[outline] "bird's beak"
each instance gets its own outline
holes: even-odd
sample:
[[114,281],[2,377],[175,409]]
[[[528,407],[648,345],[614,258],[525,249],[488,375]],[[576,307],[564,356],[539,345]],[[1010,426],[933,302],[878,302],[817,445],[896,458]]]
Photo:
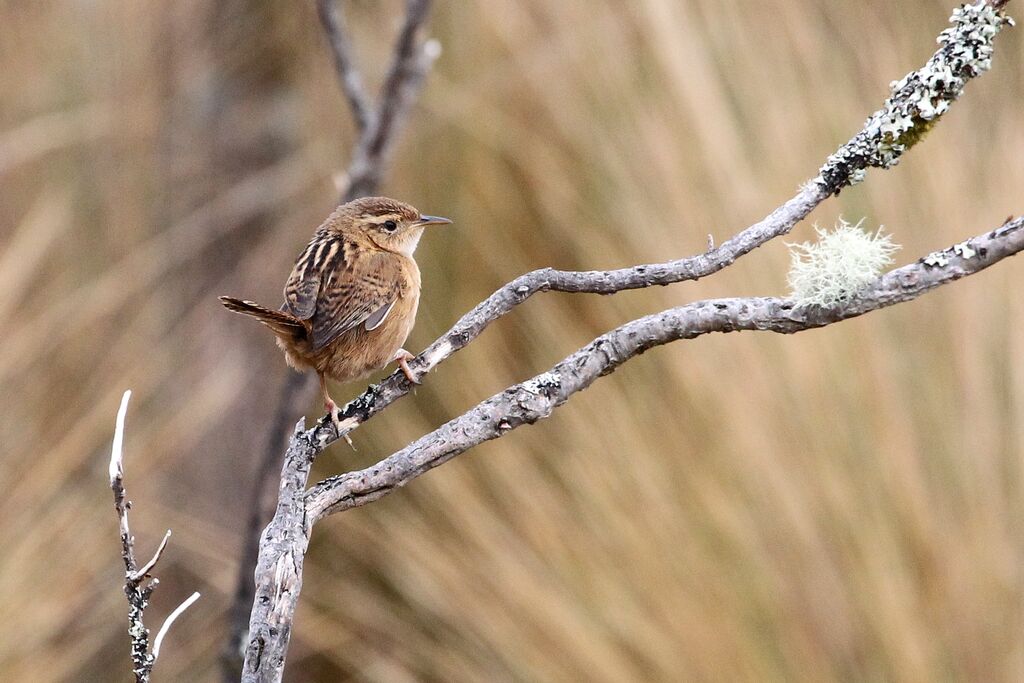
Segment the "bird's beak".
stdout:
[[444,217],[425,215],[421,215],[421,218],[415,223],[420,226],[450,224],[453,222],[449,219]]

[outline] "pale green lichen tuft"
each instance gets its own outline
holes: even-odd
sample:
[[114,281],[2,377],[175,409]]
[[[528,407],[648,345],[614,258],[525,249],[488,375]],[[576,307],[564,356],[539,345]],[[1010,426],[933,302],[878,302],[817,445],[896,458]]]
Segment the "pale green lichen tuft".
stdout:
[[889,168],[896,165],[904,152],[922,139],[961,94],[967,81],[990,69],[994,38],[1005,25],[1013,26],[1013,21],[999,10],[981,2],[961,5],[950,18],[951,26],[940,33],[937,42],[941,46],[924,67],[891,84],[891,94],[881,109],[868,118],[862,131],[830,157],[820,171],[816,181],[829,192],[838,192],[843,186],[855,184],[864,179],[866,167]]
[[791,264],[787,279],[792,292],[791,296],[798,306],[810,305],[831,306],[847,301],[877,279],[884,267],[892,263],[892,254],[901,247],[892,242],[891,236],[882,234],[882,227],[872,234],[861,229],[861,222],[853,226],[841,219],[832,232],[815,227],[819,240],[814,243],[790,244]]

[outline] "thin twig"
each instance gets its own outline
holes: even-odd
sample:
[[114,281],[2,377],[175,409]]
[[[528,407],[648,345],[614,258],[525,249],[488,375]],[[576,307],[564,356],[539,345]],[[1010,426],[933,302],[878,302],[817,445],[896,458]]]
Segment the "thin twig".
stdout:
[[166,533],[151,559],[144,565],[133,572],[129,579],[133,581],[140,581],[155,567],[167,545],[172,532],[168,529]]
[[128,523],[128,510],[131,504],[127,501],[123,481],[123,449],[125,422],[128,404],[131,396],[131,390],[125,390],[117,414],[109,468],[109,475],[110,485],[113,492],[115,509],[118,516],[122,547],[122,554],[127,576],[133,574],[136,568],[133,549],[133,542]]
[[156,637],[152,651],[149,647],[149,631],[144,624],[144,613],[152,593],[159,582],[155,578],[142,585],[146,577],[153,570],[163,553],[171,534],[169,529],[150,560],[140,568],[136,565],[133,547],[133,541],[128,522],[128,514],[131,504],[127,499],[124,484],[123,450],[126,414],[132,391],[128,390],[123,394],[116,420],[109,467],[109,478],[114,500],[115,511],[118,515],[125,575],[124,591],[129,604],[129,621],[130,653],[133,664],[133,673],[137,683],[147,683],[158,655],[161,642],[167,630],[176,618],[198,598],[199,594],[195,593],[181,605],[166,619]]
[[407,0],[405,18],[394,46],[392,60],[383,84],[373,118],[353,152],[348,172],[349,185],[344,196],[348,200],[374,193],[380,185],[387,159],[396,139],[398,130],[434,61],[441,54],[438,41],[423,41],[422,35],[432,4],[432,0]]
[[194,592],[187,598],[174,610],[170,613],[161,626],[155,638],[153,648],[153,656],[154,660],[158,658],[163,640],[170,628],[177,618],[197,600],[201,597],[199,592]]

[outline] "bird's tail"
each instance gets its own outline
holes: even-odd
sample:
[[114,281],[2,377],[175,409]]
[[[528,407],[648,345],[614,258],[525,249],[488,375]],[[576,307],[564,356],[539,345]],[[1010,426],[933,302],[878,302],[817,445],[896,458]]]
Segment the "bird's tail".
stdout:
[[282,335],[295,336],[304,334],[306,330],[305,326],[301,320],[287,313],[270,309],[251,301],[246,301],[231,297],[221,296],[218,300],[230,311],[254,317],[275,332]]

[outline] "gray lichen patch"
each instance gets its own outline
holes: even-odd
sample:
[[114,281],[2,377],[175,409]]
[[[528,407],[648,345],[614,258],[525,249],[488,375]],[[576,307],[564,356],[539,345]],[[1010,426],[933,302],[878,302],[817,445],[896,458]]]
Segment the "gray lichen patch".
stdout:
[[547,371],[523,383],[522,388],[531,394],[540,395],[546,395],[550,390],[560,388],[561,384],[561,376],[555,372]]
[[967,260],[973,259],[978,255],[978,251],[972,247],[969,239],[944,250],[932,253],[921,259],[921,263],[930,267],[944,267],[949,264],[951,255]]
[[924,67],[891,84],[891,94],[881,109],[868,118],[861,132],[828,158],[815,181],[832,194],[864,179],[867,167],[890,168],[897,164],[902,154],[922,138],[960,95],[968,80],[990,69],[994,38],[1005,25],[1013,25],[1012,18],[980,1],[974,4],[960,5],[950,18],[951,26],[940,33],[937,40],[940,46]]
[[945,267],[949,262],[949,258],[943,250],[938,252],[935,252],[923,258],[921,261],[924,265],[931,267]]
[[970,245],[969,240],[955,245],[952,248],[955,253],[962,258],[967,259],[973,258],[977,253]]

